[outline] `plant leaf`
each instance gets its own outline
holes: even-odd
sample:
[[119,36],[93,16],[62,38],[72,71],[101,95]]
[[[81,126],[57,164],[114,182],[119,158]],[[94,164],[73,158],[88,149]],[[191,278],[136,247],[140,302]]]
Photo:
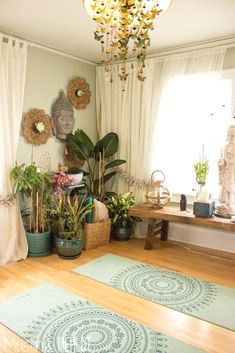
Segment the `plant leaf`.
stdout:
[[92,155],[94,150],[94,146],[95,147],[93,143],[86,133],[81,129],[77,129],[79,130],[76,130],[75,134],[74,134],[76,138],[86,146],[90,153],[90,155]]
[[70,174],[77,174],[82,172],[84,176],[90,175],[89,174],[89,172],[83,170],[77,167],[72,167],[68,169],[67,173]]
[[105,184],[108,180],[110,180],[115,174],[116,176],[116,173],[118,172],[115,171],[111,172],[105,175],[104,175],[103,179]]
[[69,146],[70,146],[74,153],[82,160],[88,160],[90,157],[90,152],[86,145],[77,139],[75,135],[69,134],[67,137]]
[[112,168],[120,165],[126,163],[126,160],[118,159],[115,160],[105,165],[105,169]]
[[98,158],[98,155],[100,151],[102,153],[104,150],[104,158],[107,158],[112,156],[117,152],[118,148],[119,141],[118,136],[116,133],[112,132],[104,136],[101,140],[96,143],[94,151],[95,153],[96,158]]

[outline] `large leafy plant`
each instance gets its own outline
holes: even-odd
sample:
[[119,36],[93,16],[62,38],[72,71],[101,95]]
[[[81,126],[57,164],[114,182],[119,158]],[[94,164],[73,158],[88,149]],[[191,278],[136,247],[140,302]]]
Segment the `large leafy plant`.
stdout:
[[50,201],[52,185],[51,187],[51,177],[48,173],[40,172],[38,168],[34,164],[27,166],[24,164],[17,165],[11,170],[10,176],[13,182],[13,192],[21,195],[24,200],[26,196],[29,204],[28,211],[24,213],[29,215],[28,231],[38,233],[48,230],[49,223],[47,210],[47,206]]
[[119,141],[117,134],[113,132],[111,132],[106,135],[100,140],[95,144],[91,140],[83,130],[79,129],[74,134],[70,134],[67,136],[69,145],[75,154],[82,160],[86,161],[87,167],[87,171],[82,170],[87,179],[88,191],[92,194],[96,196],[103,197],[104,193],[105,193],[104,184],[114,176],[118,172],[114,169],[127,161],[120,159],[115,159],[114,156],[118,151]]

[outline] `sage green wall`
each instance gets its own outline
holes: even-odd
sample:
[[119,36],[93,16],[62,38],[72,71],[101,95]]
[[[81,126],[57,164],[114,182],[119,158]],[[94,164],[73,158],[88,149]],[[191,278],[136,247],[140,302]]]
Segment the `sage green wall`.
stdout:
[[[74,112],[75,122],[74,131],[78,128],[82,129],[90,136],[92,140],[96,141],[97,131],[95,107],[95,66],[91,65],[54,53],[41,49],[33,47],[28,47],[28,54],[24,105],[23,114],[34,108],[43,109],[47,114],[51,115],[51,106],[62,88],[67,93],[67,87],[70,80],[78,76],[86,79],[90,86],[91,94],[91,100],[85,109],[78,110],[74,108]],[[50,166],[52,170],[55,170],[59,162],[63,163],[63,156],[64,144],[53,136],[48,139],[46,144],[33,147],[34,162],[36,161],[46,152],[50,153],[51,164]],[[17,163],[31,163],[32,145],[27,142],[21,133],[19,138],[17,158]]]

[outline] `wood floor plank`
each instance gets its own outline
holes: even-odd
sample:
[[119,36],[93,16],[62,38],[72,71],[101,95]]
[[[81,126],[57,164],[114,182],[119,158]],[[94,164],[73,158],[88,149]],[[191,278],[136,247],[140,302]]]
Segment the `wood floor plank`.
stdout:
[[[4,300],[22,291],[42,283],[52,283],[119,314],[199,348],[209,353],[235,353],[235,332],[231,331],[196,318],[148,301],[75,273],[71,270],[107,253],[111,253],[165,268],[220,284],[235,288],[235,254],[226,253],[198,247],[190,246],[194,252],[188,250],[189,245],[182,244],[168,241],[163,243],[159,239],[155,239],[155,249],[150,251],[144,249],[144,240],[132,239],[127,242],[117,242],[112,240],[108,245],[87,251],[83,251],[81,257],[75,260],[61,260],[56,253],[43,258],[28,258],[24,261],[9,264],[4,267],[0,268],[0,300]],[[35,349],[2,325],[0,325],[0,353],[35,352]]]

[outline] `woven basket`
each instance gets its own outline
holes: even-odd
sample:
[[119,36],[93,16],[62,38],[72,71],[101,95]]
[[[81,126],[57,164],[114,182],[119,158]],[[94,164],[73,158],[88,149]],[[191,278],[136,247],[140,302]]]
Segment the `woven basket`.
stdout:
[[84,249],[86,250],[93,249],[106,244],[108,243],[110,239],[111,223],[110,219],[106,219],[106,220],[100,222],[94,223],[85,223],[84,232]]

